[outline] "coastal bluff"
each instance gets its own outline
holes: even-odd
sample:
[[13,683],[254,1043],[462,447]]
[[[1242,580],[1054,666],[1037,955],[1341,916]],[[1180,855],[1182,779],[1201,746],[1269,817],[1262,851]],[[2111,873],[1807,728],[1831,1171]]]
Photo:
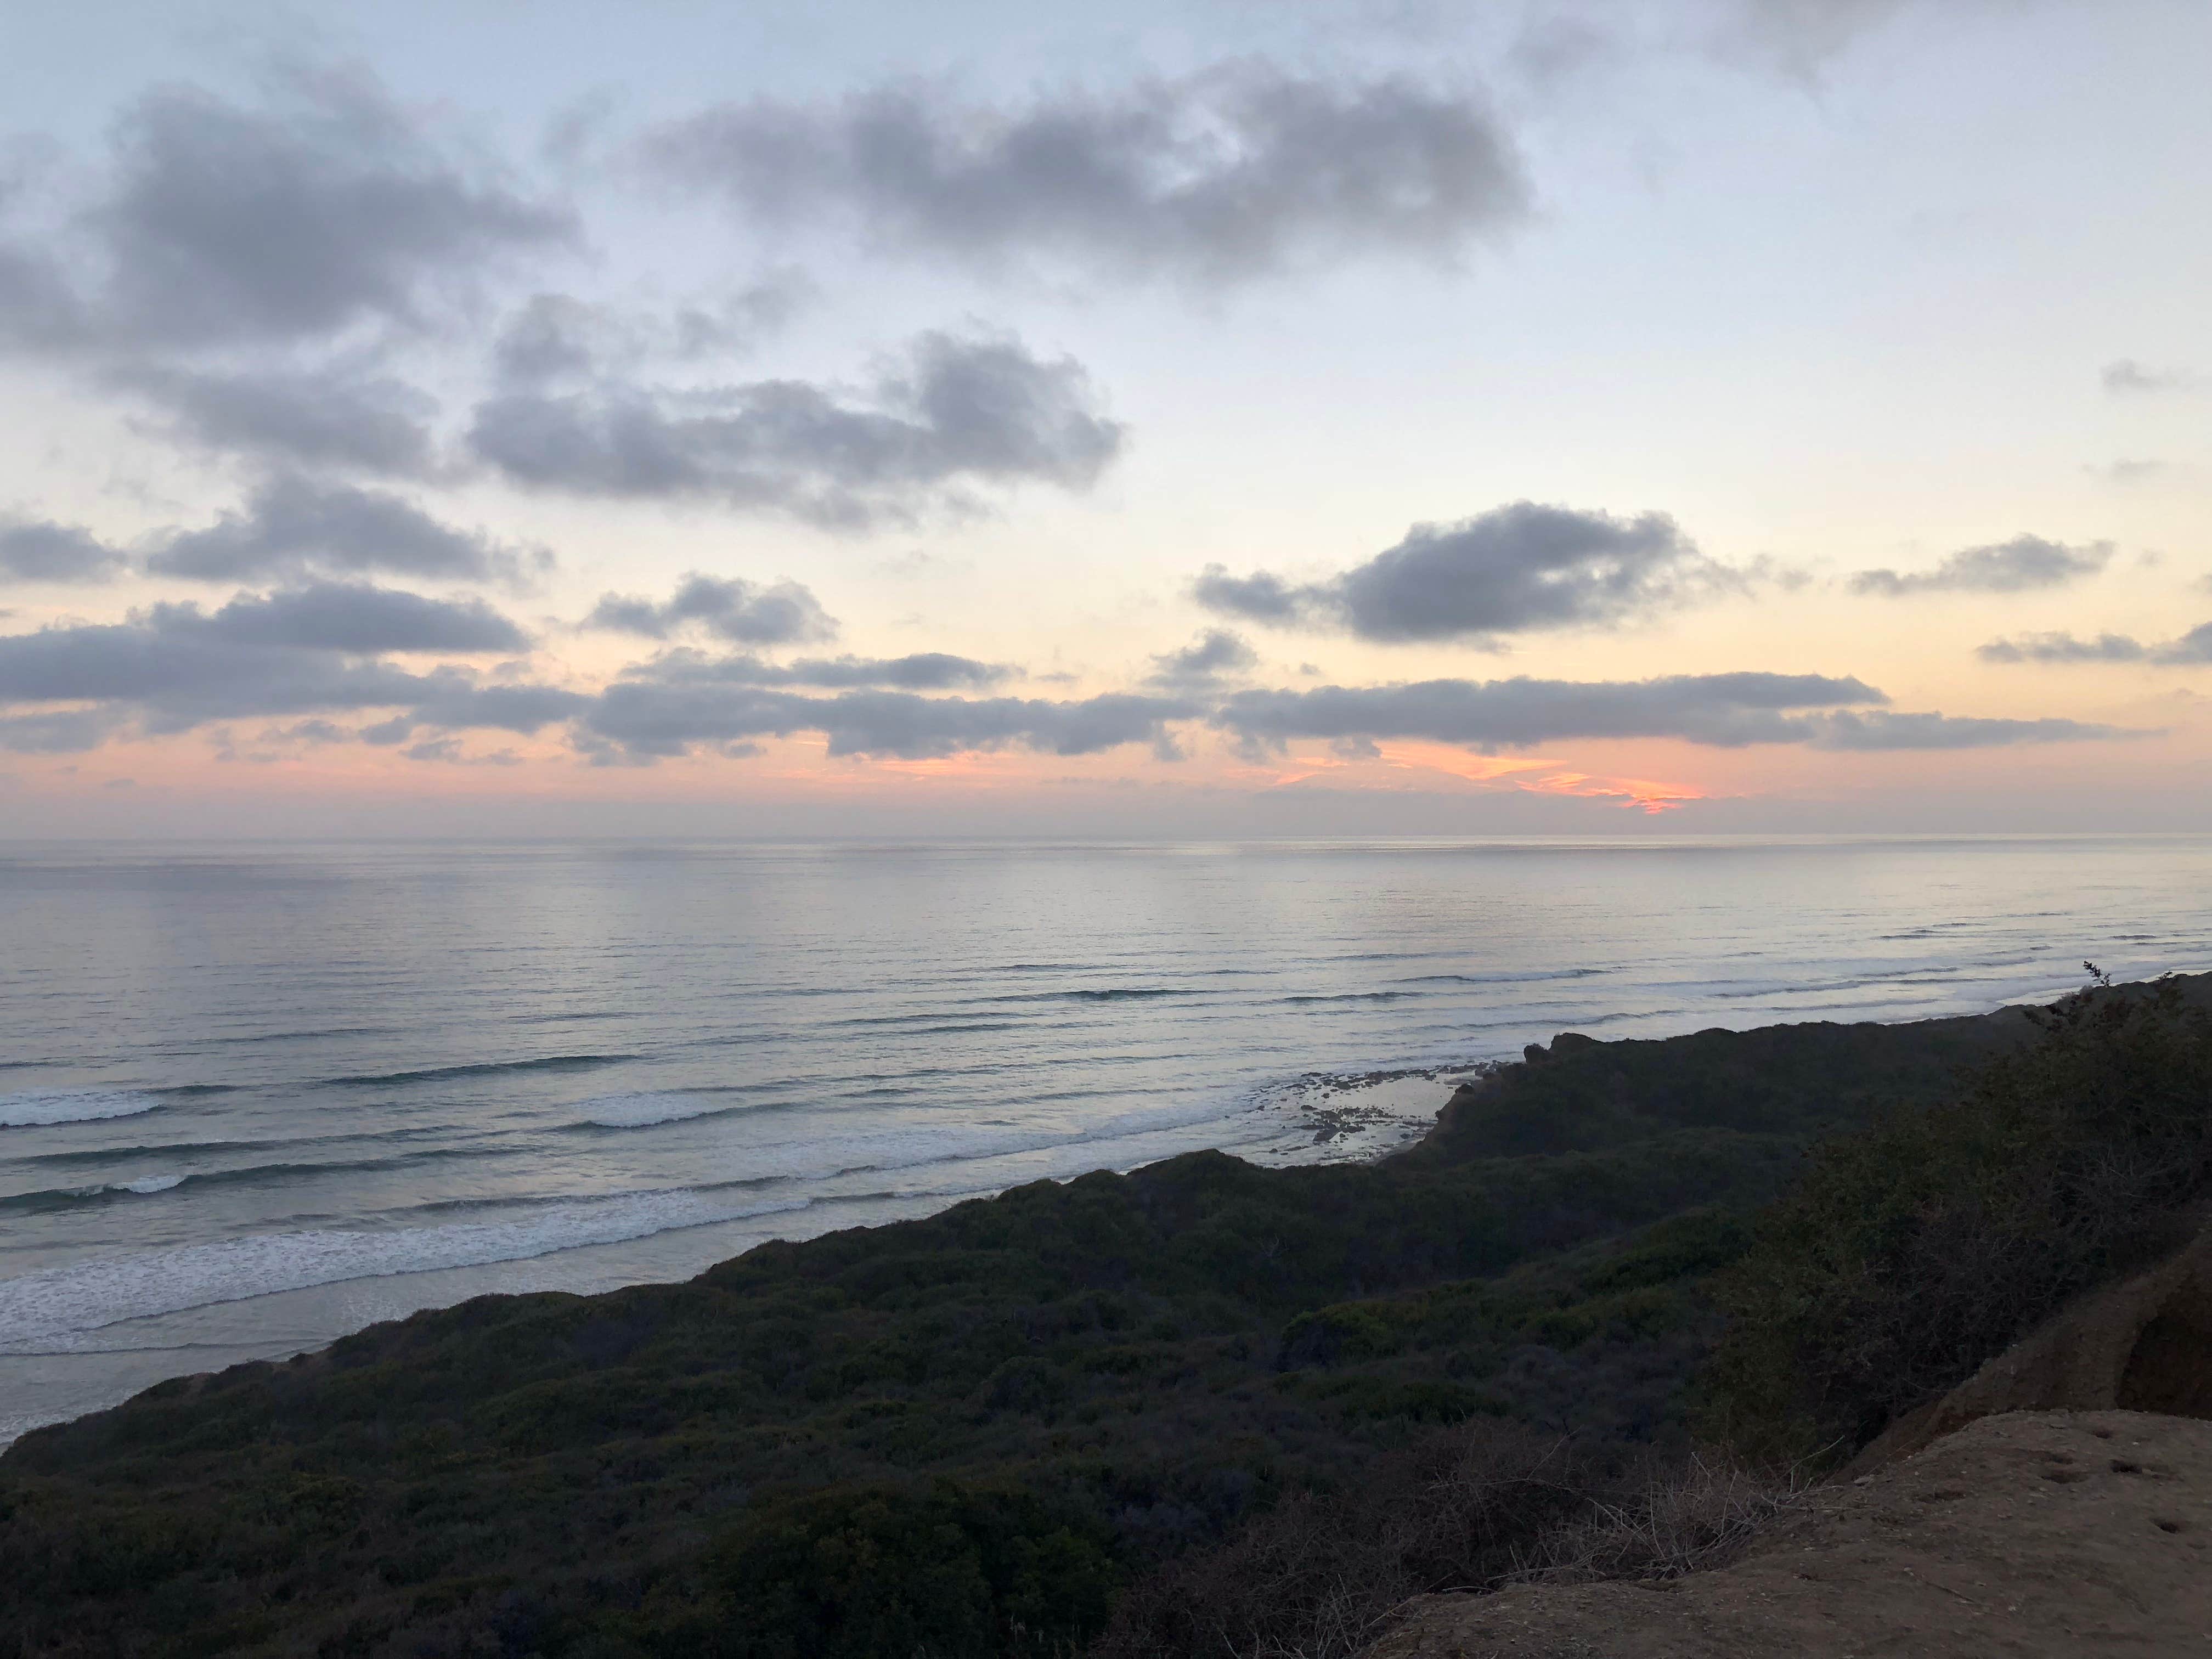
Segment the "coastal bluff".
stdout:
[[[1049,1659],[1349,1655],[1380,1638],[1403,1652],[1656,1653],[1665,1647],[1467,1648],[1466,1624],[1529,1605],[1695,1609],[1795,1539],[1842,1571],[1906,1515],[1936,1514],[1970,1569],[2010,1547],[1972,1542],[1983,1485],[1900,1481],[1963,1449],[2028,1467],[1994,1425],[2057,1407],[2112,1413],[2173,1365],[2121,1366],[2084,1393],[1996,1392],[1952,1435],[1859,1486],[1850,1474],[1765,1526],[1746,1553],[1673,1589],[1522,1583],[1559,1541],[1679,1474],[1720,1405],[1790,1458],[1856,1452],[2092,1295],[2172,1256],[2212,1196],[2212,979],[2093,988],[2047,1006],[1897,1025],[1823,1023],[1618,1042],[1560,1036],[1454,1096],[1425,1140],[1383,1160],[1269,1169],[1210,1152],[967,1200],[927,1218],[761,1246],[690,1279],[589,1295],[490,1296],[366,1328],[317,1352],[164,1382],[117,1407],[29,1432],[0,1455],[0,1650],[38,1659],[194,1654],[254,1659]],[[2197,1510],[2135,1510],[2182,1488],[2087,1461],[2082,1480],[1985,1489],[2023,1516],[2099,1498],[2156,1532],[2149,1551],[2194,1550]],[[2194,1317],[2179,1279],[2100,1340],[2121,1353]],[[2186,1472],[2203,1425],[2160,1416],[2157,1447],[2106,1457]],[[1464,1586],[1498,1590],[1494,1600],[1415,1598]]]

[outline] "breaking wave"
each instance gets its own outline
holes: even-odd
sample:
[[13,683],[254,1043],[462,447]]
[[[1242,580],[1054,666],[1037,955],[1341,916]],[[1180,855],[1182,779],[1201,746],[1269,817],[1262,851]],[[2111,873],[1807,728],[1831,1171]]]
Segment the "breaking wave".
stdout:
[[131,1116],[153,1110],[162,1103],[157,1096],[143,1091],[129,1090],[66,1090],[63,1091],[33,1091],[0,1095],[0,1127],[47,1126]]

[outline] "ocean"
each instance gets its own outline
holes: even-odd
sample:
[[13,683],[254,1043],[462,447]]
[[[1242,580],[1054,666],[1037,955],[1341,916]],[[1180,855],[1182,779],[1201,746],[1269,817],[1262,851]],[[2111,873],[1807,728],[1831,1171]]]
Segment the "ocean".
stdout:
[[316,1346],[363,1325],[489,1291],[585,1291],[684,1277],[761,1242],[915,1216],[1013,1185],[1216,1147],[1267,1164],[1373,1156],[1419,1133],[1462,1074],[1568,1028],[1611,1038],[1809,1019],[1905,1019],[2047,997],[2080,982],[2085,957],[2121,978],[2212,968],[2212,837],[2011,839],[819,844],[600,842],[10,846],[0,850],[0,1438],[112,1403],[164,1378]]

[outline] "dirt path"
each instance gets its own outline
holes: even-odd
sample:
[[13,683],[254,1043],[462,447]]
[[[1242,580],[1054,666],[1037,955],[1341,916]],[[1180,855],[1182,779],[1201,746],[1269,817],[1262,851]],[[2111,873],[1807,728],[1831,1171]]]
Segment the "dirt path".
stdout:
[[1662,1585],[1522,1586],[1490,1597],[1425,1597],[1401,1626],[1369,1650],[1367,1659],[1980,1659],[1983,1655],[2062,1659],[2095,1655],[2212,1656],[2212,1421],[2125,1411],[2020,1413],[1980,1419],[1864,1479],[1819,1490],[1728,1567]]

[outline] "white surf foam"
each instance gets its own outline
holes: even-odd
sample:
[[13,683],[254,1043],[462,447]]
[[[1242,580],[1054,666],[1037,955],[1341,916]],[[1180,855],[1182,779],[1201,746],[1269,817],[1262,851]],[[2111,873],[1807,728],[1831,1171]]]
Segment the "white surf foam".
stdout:
[[1141,1141],[1146,1137],[1203,1127],[1212,1129],[1250,1115],[1255,1109],[1249,1101],[1216,1097],[1164,1107],[1127,1111],[1061,1130],[1018,1124],[958,1127],[924,1121],[867,1133],[805,1135],[748,1145],[729,1169],[746,1181],[825,1181],[844,1176],[888,1174],[949,1164],[988,1164],[991,1161],[1035,1154],[1080,1153],[1089,1160],[1085,1168],[1121,1167],[1120,1143]]
[[0,1095],[0,1127],[27,1127],[56,1125],[133,1115],[155,1109],[161,1103],[157,1097],[140,1091],[109,1090],[29,1091]]
[[167,1250],[82,1261],[0,1281],[0,1352],[27,1352],[120,1322],[346,1281],[529,1259],[564,1250],[806,1207],[806,1201],[750,1202],[683,1189],[547,1206],[522,1218],[375,1232],[334,1230],[261,1235]]
[[165,1174],[143,1176],[130,1181],[113,1184],[114,1189],[142,1194],[149,1194],[170,1190],[180,1185],[188,1177],[181,1174]]
[[599,1097],[580,1102],[577,1109],[585,1121],[609,1127],[641,1127],[694,1118],[728,1109],[727,1103],[720,1103],[695,1095],[676,1092],[634,1092]]

